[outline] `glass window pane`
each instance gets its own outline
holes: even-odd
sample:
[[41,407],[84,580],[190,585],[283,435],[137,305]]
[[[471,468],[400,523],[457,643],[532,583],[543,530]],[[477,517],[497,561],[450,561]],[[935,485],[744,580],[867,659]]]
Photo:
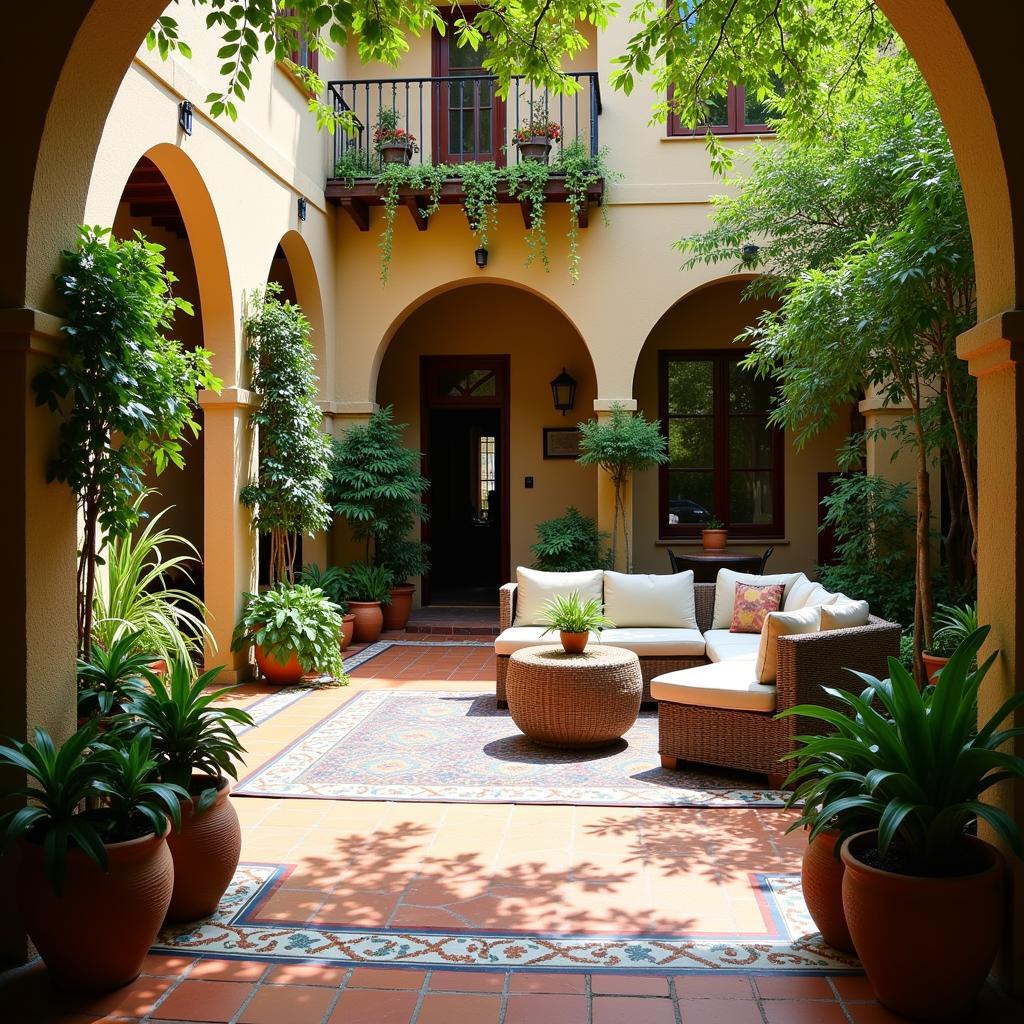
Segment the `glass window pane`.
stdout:
[[669,439],[669,465],[673,468],[713,468],[713,421],[710,417],[704,418],[686,418],[670,418],[668,425]]
[[479,152],[484,153],[490,153],[492,146],[491,123],[491,110],[485,107],[478,112],[478,124],[479,138],[478,142]]
[[[744,114],[744,125],[751,125],[768,124],[769,118],[777,116],[773,108],[773,101],[770,96],[762,100],[758,100],[756,89],[746,89],[744,103],[745,107]],[[783,91],[782,84],[777,76],[772,76],[775,80],[775,91],[780,96]]]
[[737,469],[771,468],[773,464],[774,431],[768,428],[764,420],[758,417],[731,417],[729,425],[729,439],[730,467]]
[[454,154],[472,154],[474,150],[474,139],[473,135],[476,119],[474,111],[470,109],[466,110],[449,112],[449,151]]
[[769,379],[757,376],[754,372],[743,368],[735,361],[730,361],[728,378],[729,388],[729,412],[736,413],[767,412],[771,407],[775,384]]
[[668,414],[711,414],[713,410],[713,363],[709,361],[687,360],[674,360],[669,363],[668,374]]
[[668,520],[666,525],[673,526],[698,525],[706,521],[713,505],[713,472],[670,471],[669,476]]
[[488,56],[487,41],[482,41],[479,49],[474,49],[469,45],[459,46],[455,33],[450,27],[447,34],[448,48],[448,61],[449,69],[454,72],[459,69],[469,69],[474,70],[482,68],[484,59]]
[[495,371],[490,369],[450,369],[440,371],[437,380],[437,395],[444,397],[494,397],[497,393],[497,377]]
[[704,104],[705,115],[700,122],[701,126],[728,126],[729,122],[728,115],[728,99],[726,95],[713,98]]
[[771,523],[773,516],[773,496],[772,473],[764,471],[748,472],[741,471],[730,473],[730,496],[729,519],[730,524],[756,524]]

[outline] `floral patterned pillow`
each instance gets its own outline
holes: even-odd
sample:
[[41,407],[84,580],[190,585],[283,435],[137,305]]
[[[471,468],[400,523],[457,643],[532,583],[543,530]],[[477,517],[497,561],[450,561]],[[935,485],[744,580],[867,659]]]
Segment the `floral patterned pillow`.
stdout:
[[779,611],[784,591],[784,584],[773,584],[760,586],[746,583],[737,583],[736,587],[730,631],[737,633],[760,633],[766,617],[769,613]]

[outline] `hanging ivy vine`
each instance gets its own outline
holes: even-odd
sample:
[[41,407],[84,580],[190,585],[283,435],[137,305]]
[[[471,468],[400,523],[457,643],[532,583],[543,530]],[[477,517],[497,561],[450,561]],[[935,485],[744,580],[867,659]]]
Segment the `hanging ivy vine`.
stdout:
[[434,165],[429,163],[406,165],[394,163],[385,163],[376,179],[376,187],[382,194],[384,213],[384,222],[379,246],[381,255],[380,281],[386,284],[393,252],[394,227],[396,214],[401,198],[401,190],[404,185],[419,193],[426,191],[428,204],[418,212],[426,220],[436,212],[440,204],[441,191],[448,169],[443,165]]
[[459,169],[465,194],[463,205],[470,228],[476,237],[480,247],[487,248],[490,232],[496,224],[497,214],[497,192],[501,177],[499,170],[493,162],[463,164]]
[[526,237],[528,249],[526,263],[528,268],[538,256],[546,272],[550,270],[550,261],[547,250],[546,217],[546,188],[552,169],[545,163],[523,160],[505,169],[510,191],[513,196],[529,208],[530,224]]

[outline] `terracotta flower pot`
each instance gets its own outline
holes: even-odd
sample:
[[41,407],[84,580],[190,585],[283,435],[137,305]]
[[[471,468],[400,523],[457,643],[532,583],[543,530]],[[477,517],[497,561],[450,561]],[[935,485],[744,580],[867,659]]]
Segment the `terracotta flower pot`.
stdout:
[[241,849],[241,829],[237,814],[229,796],[231,787],[224,782],[213,805],[201,815],[195,816],[196,797],[182,805],[181,831],[170,833],[167,840],[174,865],[174,887],[167,915],[168,921],[194,921],[208,916],[215,911],[237,868]]
[[702,543],[705,550],[720,550],[726,548],[727,536],[727,530],[723,529],[706,529],[702,531]]
[[18,875],[18,905],[27,930],[57,987],[82,992],[107,991],[125,985],[139,975],[146,956],[160,929],[171,898],[174,874],[171,856],[165,838],[151,835],[107,846],[108,872],[104,872],[76,848],[66,854],[64,883],[60,894],[56,893],[44,869],[42,846],[28,842],[20,843],[21,859]]
[[552,144],[548,136],[533,136],[526,140],[516,143],[522,159],[533,162],[548,163]]
[[404,630],[411,613],[413,596],[415,589],[414,585],[405,583],[397,585],[391,589],[391,605],[382,607],[383,621],[383,629],[388,630]]
[[300,681],[304,672],[294,652],[286,664],[282,665],[273,654],[265,650],[259,645],[255,645],[254,650],[257,666],[261,674],[268,682],[280,685],[294,685]]
[[564,651],[568,654],[580,654],[585,651],[590,635],[586,632],[574,632],[560,631],[559,636]]
[[380,155],[383,163],[393,163],[409,165],[413,151],[410,144],[397,142],[393,143],[382,144],[379,148]]
[[922,658],[928,682],[934,684],[938,682],[938,674],[946,665],[950,658],[933,655],[926,652],[922,652]]
[[835,849],[838,833],[829,831],[817,835],[813,841],[809,842],[804,852],[801,868],[801,877],[804,900],[811,917],[826,943],[837,950],[853,953],[854,949],[843,908],[842,887],[844,872],[843,862],[837,857]]
[[340,649],[343,651],[350,645],[353,639],[355,619],[355,615],[351,611],[342,616],[342,630],[340,640]]
[[969,1012],[993,964],[1003,928],[1005,912],[1002,857],[994,847],[974,837],[964,836],[964,848],[978,860],[979,868],[974,874],[950,877],[918,877],[880,870],[863,862],[860,857],[877,844],[876,830],[851,836],[841,849],[844,864],[843,901],[847,923],[858,955],[879,1001],[896,1012],[918,1020],[943,1021],[961,1018]]
[[378,639],[383,627],[383,615],[380,602],[374,601],[355,601],[349,600],[350,612],[355,615],[354,626],[354,640],[363,643],[372,643]]

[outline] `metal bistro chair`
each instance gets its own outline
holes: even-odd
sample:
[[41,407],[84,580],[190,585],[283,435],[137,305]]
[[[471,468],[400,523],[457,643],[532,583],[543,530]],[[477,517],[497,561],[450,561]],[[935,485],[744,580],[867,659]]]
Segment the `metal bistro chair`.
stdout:
[[769,559],[775,550],[771,546],[762,554],[729,554],[722,552],[678,555],[669,548],[668,552],[673,573],[693,570],[695,583],[716,583],[719,569],[726,568],[738,572],[762,575]]

